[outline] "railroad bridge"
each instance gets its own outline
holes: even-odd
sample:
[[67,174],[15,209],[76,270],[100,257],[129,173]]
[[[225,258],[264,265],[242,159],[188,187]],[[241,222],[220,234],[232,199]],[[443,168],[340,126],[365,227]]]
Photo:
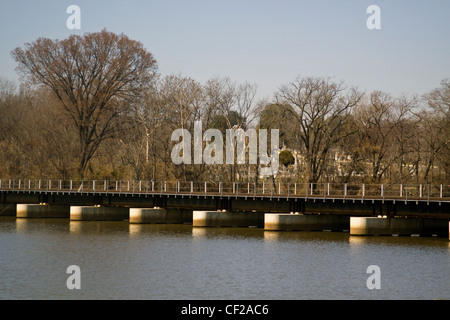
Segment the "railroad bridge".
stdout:
[[[291,214],[301,216],[305,219],[311,216],[333,217],[337,216],[350,217],[373,217],[398,218],[415,218],[421,221],[439,221],[448,226],[450,218],[450,185],[428,185],[343,184],[321,183],[317,184],[280,182],[241,183],[160,181],[118,181],[96,180],[86,181],[58,180],[0,179],[0,215],[10,214],[20,204],[44,204],[55,207],[93,206],[111,210],[117,208],[160,208],[173,211],[186,212],[227,212],[240,220],[246,215],[257,216],[256,225],[264,225],[264,214]],[[195,213],[191,221],[196,225]],[[291,216],[282,219],[295,219]],[[214,219],[217,223],[217,213]],[[208,226],[208,223],[198,224]]]

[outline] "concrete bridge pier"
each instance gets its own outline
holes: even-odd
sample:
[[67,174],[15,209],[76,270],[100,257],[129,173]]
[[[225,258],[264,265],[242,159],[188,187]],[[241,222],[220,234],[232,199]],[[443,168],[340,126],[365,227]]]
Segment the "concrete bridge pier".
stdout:
[[326,230],[335,231],[348,231],[350,227],[350,216],[310,214],[312,215],[281,213],[283,214],[273,213],[266,213],[264,219],[264,229],[270,231],[322,231]]
[[384,217],[351,217],[350,224],[350,235],[400,235],[398,236],[407,235],[413,235],[430,236],[435,235],[441,237],[449,237],[449,231],[450,229],[449,220],[445,219],[419,218],[391,218],[383,216]]
[[84,220],[103,221],[121,221],[129,219],[129,208],[127,207],[89,206],[70,206],[70,220],[79,220],[86,221]]
[[68,218],[70,214],[70,206],[66,205],[59,205],[37,204],[16,204],[16,217],[19,218]]
[[264,225],[264,212],[239,212],[229,211],[223,210],[225,211],[193,211],[193,226],[196,227],[249,227],[253,226],[260,227]]
[[153,208],[130,208],[129,217],[129,223],[156,224],[175,224],[192,223],[192,218],[193,212],[192,210],[172,208],[162,208],[157,207]]

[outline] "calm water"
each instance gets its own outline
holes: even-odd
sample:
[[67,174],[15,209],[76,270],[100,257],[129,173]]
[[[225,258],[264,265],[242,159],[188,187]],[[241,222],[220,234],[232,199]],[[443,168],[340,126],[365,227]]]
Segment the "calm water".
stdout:
[[[194,228],[189,225],[131,225],[127,222],[70,221],[65,219],[17,219],[13,217],[0,217],[0,299],[450,299],[450,240],[439,238],[400,237],[356,237],[343,233],[319,232],[270,232],[255,228]],[[79,265],[81,273],[81,290],[69,290],[65,283],[69,276],[66,272],[68,265]],[[369,276],[366,272],[369,265],[379,265],[381,289],[368,290],[366,283]]]

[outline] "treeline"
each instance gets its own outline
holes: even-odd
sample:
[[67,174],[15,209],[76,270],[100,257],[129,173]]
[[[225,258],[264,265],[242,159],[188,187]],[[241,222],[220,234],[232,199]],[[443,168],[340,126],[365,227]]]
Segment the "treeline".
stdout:
[[[61,41],[41,38],[11,52],[23,81],[18,85],[5,79],[0,80],[0,178],[58,179],[229,181],[287,180],[292,182],[447,183],[450,175],[450,80],[443,80],[440,87],[421,97],[395,97],[380,91],[365,93],[328,78],[300,77],[279,87],[272,101],[257,100],[257,85],[233,82],[230,78],[214,77],[203,83],[182,75],[161,76],[158,72],[156,59],[138,41],[104,31],[72,37]],[[194,121],[202,120],[202,129],[216,128],[222,131],[233,128],[279,129],[280,145],[280,172],[273,177],[260,177],[258,164],[173,164],[171,153],[176,141],[171,141],[172,131],[182,128],[194,133]]]

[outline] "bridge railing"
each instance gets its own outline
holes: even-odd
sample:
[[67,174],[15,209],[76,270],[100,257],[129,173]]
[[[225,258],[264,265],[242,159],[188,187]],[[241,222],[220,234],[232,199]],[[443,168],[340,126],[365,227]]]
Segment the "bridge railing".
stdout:
[[258,196],[320,198],[341,198],[364,199],[374,198],[411,200],[416,199],[425,200],[429,199],[450,200],[450,185],[446,184],[352,184],[330,183],[309,183],[275,182],[268,181],[264,182],[212,182],[176,181],[94,180],[62,180],[40,179],[0,179],[0,190],[65,192],[78,193],[150,193],[214,195]]

